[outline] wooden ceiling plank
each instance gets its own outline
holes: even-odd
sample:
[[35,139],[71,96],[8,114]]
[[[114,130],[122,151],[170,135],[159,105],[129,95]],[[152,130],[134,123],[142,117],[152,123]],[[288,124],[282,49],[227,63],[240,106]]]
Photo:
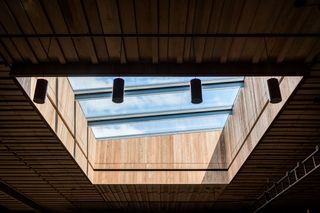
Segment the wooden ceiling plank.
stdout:
[[[162,0],[160,1],[159,2],[159,10],[158,8],[159,14],[159,33],[169,33],[169,18],[170,20],[169,11],[169,0]],[[167,38],[159,38],[159,60],[160,62],[167,61],[168,59],[168,51],[169,39]]]
[[[236,3],[232,1],[231,0],[232,8],[229,12],[227,9],[226,13],[228,13],[225,15],[230,17],[226,18],[226,17],[222,20],[231,20],[226,22],[228,23],[222,23],[220,26],[220,32],[227,32],[234,33],[239,22],[241,13],[242,13],[244,5],[244,0],[240,0],[242,1],[236,1]],[[223,46],[221,47],[221,51],[220,62],[224,63],[228,61],[228,53],[232,43],[233,38],[227,38],[224,43],[223,41]],[[217,47],[219,48],[219,44]]]
[[[218,32],[228,33],[233,31],[233,27],[232,23],[235,21],[235,17],[233,13],[234,10],[238,10],[235,7],[234,2],[230,0],[226,0],[228,1],[223,1],[223,6],[222,10],[221,15],[219,18],[219,21],[217,31]],[[229,49],[228,45],[231,41],[230,38],[216,38],[213,52],[212,54],[213,60],[222,62],[226,62],[224,57],[222,60],[222,58],[223,52],[228,50]],[[237,6],[239,3],[239,1],[237,1]]]
[[[12,41],[11,39],[1,39],[0,43],[1,43],[3,47],[2,48],[1,52],[3,55],[4,57],[7,53],[8,54],[7,59],[5,57],[6,62],[9,64],[13,63],[13,61],[20,61],[22,62],[23,60],[20,54],[15,45]],[[6,34],[4,33],[6,33],[1,24],[0,25],[0,33]],[[3,50],[3,54],[2,52]]]
[[[119,14],[120,29],[122,33],[137,33],[136,19],[135,6],[133,0],[125,0],[123,1],[119,1],[117,5],[118,5]],[[140,53],[140,42],[141,41],[136,38],[122,38],[123,43],[122,44],[124,50],[123,54],[128,62],[137,61],[141,60]]]
[[[48,21],[52,27],[53,34],[54,33],[67,33],[69,32],[58,4],[57,0],[53,0],[47,1],[39,0],[40,4],[41,4]],[[67,61],[70,62],[78,61],[78,54],[75,48],[72,38],[58,38],[59,43],[61,44],[61,48]]]
[[[152,22],[152,32],[155,33],[159,33],[159,0],[151,0],[151,10],[152,18],[151,16]],[[159,39],[157,38],[153,38],[152,41],[152,62],[154,63],[158,63],[159,61]]]
[[[97,4],[100,16],[100,19],[102,24],[102,28],[104,33],[121,33],[119,18],[117,5],[115,1],[116,0],[97,0]],[[107,37],[109,38],[105,38],[109,55],[109,60],[112,61],[120,61],[120,57],[121,47],[121,38],[111,38]]]
[[0,58],[6,62],[8,64],[12,64],[13,62],[12,56],[11,56],[9,51],[7,51],[6,47],[2,44],[2,40],[0,43]]
[[[303,29],[304,24],[307,22],[308,18],[310,15],[311,8],[309,8],[305,10],[300,10],[296,8],[293,8],[296,10],[293,10],[290,12],[294,14],[291,14],[288,16],[293,18],[290,20],[294,21],[291,26],[290,29],[286,29],[289,30],[299,32]],[[280,52],[277,58],[277,61],[280,62],[284,61],[286,59],[290,60],[289,56],[291,56],[290,52],[289,54],[290,47],[291,49],[294,43],[295,39],[296,38],[287,38],[289,39],[285,40],[283,47]],[[293,51],[297,52],[296,50]]]
[[[298,17],[301,16],[301,10],[292,6],[289,6],[285,4],[286,5],[282,6],[281,12],[278,17],[272,30],[272,32],[294,32],[298,29],[293,29],[296,24],[297,20]],[[269,57],[270,55],[272,60],[273,59],[279,61],[279,55],[283,53],[285,49],[285,45],[289,45],[286,42],[287,39],[281,38],[274,38],[272,39],[267,39],[268,46],[269,52]],[[307,11],[310,8],[306,8]]]
[[27,197],[11,188],[11,187],[1,181],[0,183],[0,187],[1,191],[5,192],[7,194],[17,200],[21,202],[35,210],[41,212],[46,212],[47,210]]
[[[268,2],[262,1],[261,7],[258,10],[257,14],[259,14],[258,16],[253,23],[252,28],[252,32],[273,32],[273,30],[278,19],[283,10],[283,7],[286,7],[286,4],[281,1],[273,0]],[[263,60],[267,61],[270,53],[268,52],[271,50],[272,46],[272,42],[269,41],[273,39],[266,38],[262,38],[258,40],[257,40],[255,51],[253,55],[252,61],[255,63],[260,62],[258,61]],[[271,13],[267,13],[264,11],[274,11]]]
[[[39,1],[30,1],[22,0],[21,3],[25,12],[30,19],[30,21],[33,26],[35,32],[33,33],[53,33],[53,32],[48,21],[40,4]],[[65,58],[63,53],[60,48],[60,46],[56,39],[51,39],[46,38],[48,39],[40,39],[40,41],[50,61],[52,60],[54,61],[58,61],[61,63],[66,63]]]
[[[293,43],[289,49],[286,54],[288,55],[285,57],[291,60],[295,60],[297,59],[301,60],[305,59],[305,57],[312,49],[316,44],[319,39],[315,38],[307,38],[303,39],[299,38],[295,38],[293,42]],[[302,26],[300,30],[302,32],[315,32],[319,31],[320,27],[320,21],[318,17],[319,13],[318,9],[314,7],[313,7],[311,8],[310,9],[310,15],[309,15],[307,20],[306,21]]]
[[[0,21],[6,33],[21,33],[21,32],[16,23],[13,16],[12,15],[9,11],[9,9],[3,0],[0,3],[1,12],[0,13]],[[25,39],[12,39],[13,42],[20,53],[24,60],[25,61],[31,61],[34,63],[38,63],[38,61],[36,57],[30,48],[29,44],[28,43]]]
[[[59,5],[64,17],[64,19],[68,27],[70,33],[89,33],[89,30],[87,21],[80,0],[66,0],[68,1],[59,0]],[[91,38],[74,38],[74,44],[78,52],[79,58],[81,60],[85,61],[89,61],[93,63],[98,63],[98,60],[95,51],[93,43]]]
[[[88,20],[88,22],[89,28],[91,33],[103,33],[102,26],[100,19],[100,16],[99,11],[97,7],[97,4],[96,0],[86,0],[84,1],[83,1],[85,13]],[[106,42],[104,38],[93,38],[93,44],[94,44],[98,60],[98,61],[103,63],[108,61],[109,59]]]
[[[20,54],[15,45],[12,41],[11,39],[1,39],[1,42],[5,50],[6,51],[7,51],[9,55],[14,62],[23,62],[23,59]],[[0,26],[0,33],[2,33],[4,32],[1,25]]]
[[[236,33],[250,32],[250,28],[257,14],[257,11],[259,4],[262,1],[252,0],[246,0],[244,4],[244,6],[239,19],[239,23],[237,24]],[[247,38],[234,38],[232,41],[231,47],[230,47],[228,55],[228,60],[233,61],[239,61],[240,59],[241,53],[243,50],[247,41]]]
[[[139,0],[135,1],[135,13],[136,19],[137,33],[158,33],[157,18],[158,14],[157,13],[157,0],[150,1],[148,0]],[[157,43],[153,44],[153,42],[157,42],[157,38],[138,38],[139,43],[140,61],[150,62],[154,60],[153,54],[157,55]],[[155,14],[151,13],[155,11]],[[152,49],[156,48],[155,50]]]
[[[21,32],[27,34],[35,34],[34,28],[28,17],[25,12],[24,8],[19,0],[9,0],[11,1],[6,1],[9,9],[12,14],[17,22],[17,25]],[[39,61],[46,61],[48,57],[48,56],[44,48],[43,43],[41,43],[40,39],[34,38],[33,39],[29,38],[30,39],[27,39],[30,45],[31,50],[32,49]]]
[[[193,33],[194,19],[196,11],[196,1],[194,0],[189,0],[188,3],[188,7],[187,22],[185,32],[188,33]],[[184,53],[183,57],[184,57],[183,61],[185,62],[189,62],[194,61],[195,56],[194,55],[194,47],[193,43],[194,43],[193,38],[185,38],[184,43]]]
[[[208,31],[210,20],[211,14],[212,16],[213,1],[197,1],[196,4],[196,12],[193,28],[193,33],[208,33]],[[204,50],[206,42],[206,38],[194,38],[193,42],[194,42],[195,59],[196,63],[201,63],[203,59]]]
[[[184,0],[171,0],[173,1],[170,1],[169,9],[170,7],[169,14],[169,33],[185,33],[185,29],[187,18],[188,5],[187,3],[186,5]],[[182,63],[184,61],[183,60],[184,38],[169,38],[169,44],[168,57],[169,61],[174,61],[178,63]]]
[[[219,23],[222,13],[222,9],[224,5],[225,2],[223,1],[214,1],[213,8],[211,15],[210,20],[208,31],[208,33],[217,33],[219,25]],[[216,38],[207,38],[205,47],[204,51],[203,60],[206,61],[212,61],[217,59],[213,59],[213,55],[215,47]]]

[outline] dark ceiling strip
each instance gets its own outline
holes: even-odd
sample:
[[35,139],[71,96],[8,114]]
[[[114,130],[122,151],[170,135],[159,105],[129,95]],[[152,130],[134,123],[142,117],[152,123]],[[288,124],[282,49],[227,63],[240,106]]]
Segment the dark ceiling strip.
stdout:
[[210,37],[214,38],[219,37],[221,38],[226,37],[236,37],[247,38],[254,37],[252,38],[267,37],[320,37],[320,32],[302,33],[293,32],[291,33],[69,33],[47,34],[0,34],[0,38],[67,38],[74,37],[72,38],[79,37],[115,37],[124,38],[124,37],[128,38],[132,37],[137,38],[137,37],[142,38],[149,38],[174,37],[179,38],[206,37],[206,38]]
[[33,209],[38,212],[48,212],[48,210],[42,207],[30,199],[26,197],[22,194],[16,191],[6,184],[1,181],[0,182],[0,190],[7,194],[13,198],[25,204]]
[[174,63],[161,63],[157,64],[147,63],[128,63],[124,64],[116,63],[104,63],[96,64],[77,62],[64,64],[51,62],[35,64],[29,63],[18,63],[12,65],[10,75],[16,77],[32,77],[54,76],[58,77],[67,76],[144,76],[301,76],[308,75],[309,71],[309,66],[302,62],[286,62],[282,63],[266,62],[257,63],[241,62],[233,62],[223,63],[217,62],[195,63],[184,63],[180,64]]

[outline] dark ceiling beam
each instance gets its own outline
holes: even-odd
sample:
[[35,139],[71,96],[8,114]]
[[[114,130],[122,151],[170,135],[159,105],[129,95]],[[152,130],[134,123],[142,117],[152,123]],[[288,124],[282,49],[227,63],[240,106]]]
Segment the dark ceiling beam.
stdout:
[[157,64],[147,63],[129,63],[125,64],[115,63],[104,63],[96,64],[77,62],[64,64],[56,63],[46,63],[34,64],[28,63],[14,64],[12,65],[10,74],[15,77],[26,77],[30,76],[34,77],[51,76],[61,77],[66,76],[303,76],[309,74],[309,68],[307,64],[303,63],[270,63],[266,62],[256,63],[235,63],[237,62],[221,63],[214,62],[206,63],[184,63],[180,64],[174,63],[161,63]]
[[291,32],[293,33],[77,33],[43,34],[0,34],[0,38],[70,38],[70,37],[74,38],[81,37],[113,37],[126,38],[131,37],[138,38],[136,37],[143,38],[152,38],[171,37],[182,38],[203,37],[210,38],[208,37],[217,38],[229,37],[236,38],[238,37],[243,38],[261,38],[272,37],[274,38],[279,37],[283,38],[284,37],[304,37],[302,38],[309,37],[320,37],[320,32],[302,33],[297,33]]
[[21,202],[30,207],[37,212],[48,212],[48,209],[46,209],[42,207],[36,203],[32,200],[28,198],[22,194],[16,191],[6,184],[1,181],[0,182],[0,191],[2,191],[13,198]]

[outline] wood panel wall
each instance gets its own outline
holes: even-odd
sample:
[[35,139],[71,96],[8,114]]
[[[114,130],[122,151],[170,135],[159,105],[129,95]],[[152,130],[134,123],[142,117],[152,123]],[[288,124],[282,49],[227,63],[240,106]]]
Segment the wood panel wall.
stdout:
[[102,141],[97,141],[96,147],[97,153],[94,163],[94,168],[99,169],[205,169],[210,168],[209,163],[215,147],[222,131],[218,131],[170,135],[158,136],[116,140]]
[[[302,78],[298,77],[278,77],[283,98],[281,104],[269,104],[266,82],[267,77],[247,77],[245,81],[245,86],[240,92],[235,103],[232,116],[230,116],[222,133],[219,131],[135,138],[104,141],[97,141],[88,125],[80,106],[75,100],[72,88],[66,78],[49,78],[49,84],[48,101],[43,105],[36,105],[53,130],[82,169],[94,184],[108,183],[113,184],[154,184],[158,183],[167,184],[226,184],[230,182],[268,128]],[[28,95],[33,94],[36,78],[31,78],[29,82],[25,79],[19,80],[29,90]],[[179,171],[167,171],[169,170],[181,170]]]
[[[74,158],[84,172],[87,173],[88,161],[87,163],[88,149],[87,145],[88,143],[88,129],[87,122],[78,102],[76,102],[72,88],[67,78],[63,78],[47,77],[48,83],[48,90],[46,102],[43,104],[34,104],[51,127],[51,131],[55,132],[58,137],[68,151]],[[18,80],[32,100],[37,78],[18,78]]]
[[[303,77],[278,77],[280,84],[280,88],[282,96],[282,102],[275,104],[269,103],[268,98],[267,79],[271,77],[247,77],[245,80],[245,87],[240,91],[233,108],[233,114],[229,118],[223,130],[220,140],[211,160],[214,161],[218,161],[223,168],[228,168],[229,178],[229,182],[232,180],[252,151],[261,139],[280,111],[285,105],[287,101],[299,84]],[[210,178],[212,174],[208,173],[204,179],[205,183],[207,178]]]

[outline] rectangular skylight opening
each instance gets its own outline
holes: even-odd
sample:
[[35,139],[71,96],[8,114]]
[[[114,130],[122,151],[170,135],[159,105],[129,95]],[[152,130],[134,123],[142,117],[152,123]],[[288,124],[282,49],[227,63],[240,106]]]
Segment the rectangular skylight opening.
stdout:
[[97,139],[106,140],[110,139],[138,137],[183,133],[215,130],[223,128],[230,113],[239,90],[243,85],[244,77],[198,77],[202,82],[202,88],[203,102],[200,104],[192,104],[190,94],[190,83],[191,77],[124,77],[125,83],[125,91],[124,102],[120,104],[114,103],[111,101],[113,77],[71,77],[69,80],[84,113]]

